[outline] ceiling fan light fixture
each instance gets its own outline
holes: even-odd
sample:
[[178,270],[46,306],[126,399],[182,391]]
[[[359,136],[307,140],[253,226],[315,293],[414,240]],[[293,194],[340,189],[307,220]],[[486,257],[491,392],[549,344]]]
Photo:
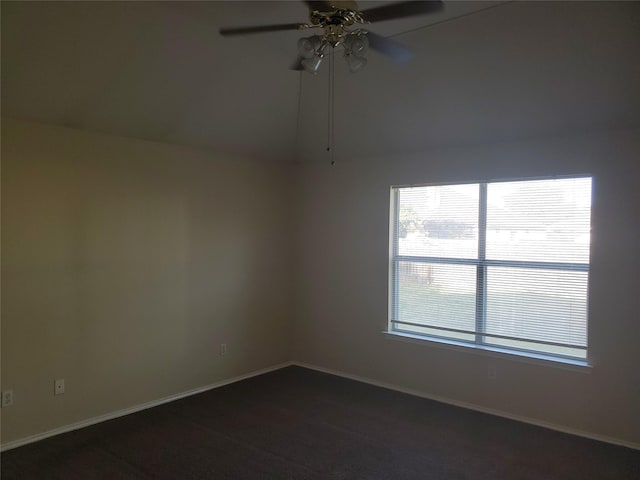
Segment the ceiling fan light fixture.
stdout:
[[364,56],[368,50],[369,46],[369,41],[365,32],[359,32],[357,33],[353,33],[347,36],[344,42],[345,44],[345,49],[348,50],[354,54],[360,56]]
[[312,74],[317,74],[321,64],[323,56],[319,55],[315,55],[310,58],[305,58],[301,61],[301,65],[303,66],[306,71]]
[[367,60],[364,56],[358,55],[345,51],[345,60],[348,66],[351,73],[355,73],[359,71],[366,66]]
[[348,65],[349,69],[352,73],[356,73],[366,66],[367,62],[365,55],[369,47],[369,42],[365,32],[359,31],[361,32],[355,32],[347,35],[343,42],[345,60]]
[[313,36],[300,38],[297,45],[298,51],[301,56],[306,59],[310,59],[320,51],[323,43],[322,39],[318,34]]

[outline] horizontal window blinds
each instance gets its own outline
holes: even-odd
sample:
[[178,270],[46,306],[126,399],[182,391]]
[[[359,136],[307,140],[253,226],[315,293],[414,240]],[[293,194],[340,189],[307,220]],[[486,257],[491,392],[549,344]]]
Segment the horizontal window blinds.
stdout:
[[591,178],[579,177],[456,185],[393,188],[391,326],[393,330],[509,349],[576,358],[586,359],[589,253],[590,245]]

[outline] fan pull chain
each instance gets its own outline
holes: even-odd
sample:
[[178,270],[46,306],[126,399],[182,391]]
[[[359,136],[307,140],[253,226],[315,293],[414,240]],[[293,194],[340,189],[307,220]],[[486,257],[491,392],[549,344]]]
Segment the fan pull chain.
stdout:
[[334,140],[334,120],[335,98],[334,92],[335,76],[335,67],[334,63],[335,59],[334,52],[332,49],[329,65],[328,97],[328,117],[327,140],[327,151],[329,154],[331,167],[335,165],[333,144]]
[[300,131],[301,113],[303,89],[303,71],[300,71],[299,76],[299,83],[297,105],[296,126],[295,133],[294,148],[293,157],[296,164],[299,160],[299,155],[300,147],[299,149],[300,139]]

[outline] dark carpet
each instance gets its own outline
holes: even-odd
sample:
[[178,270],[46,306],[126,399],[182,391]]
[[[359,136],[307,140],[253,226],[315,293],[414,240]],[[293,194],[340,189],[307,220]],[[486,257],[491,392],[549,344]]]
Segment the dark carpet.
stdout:
[[164,405],[4,452],[1,456],[2,479],[82,479],[298,479],[335,480],[339,479],[546,480],[640,480],[640,451],[594,441],[451,406],[298,367],[289,367],[277,371]]

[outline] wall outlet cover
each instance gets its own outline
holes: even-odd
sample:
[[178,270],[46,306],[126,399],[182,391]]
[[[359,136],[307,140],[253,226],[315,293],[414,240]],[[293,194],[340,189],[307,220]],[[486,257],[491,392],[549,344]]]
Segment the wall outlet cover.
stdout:
[[54,395],[60,395],[65,393],[65,380],[63,379],[56,379],[54,383]]
[[1,403],[2,407],[6,407],[12,405],[13,403],[13,391],[9,389],[7,390],[2,391],[2,399]]

